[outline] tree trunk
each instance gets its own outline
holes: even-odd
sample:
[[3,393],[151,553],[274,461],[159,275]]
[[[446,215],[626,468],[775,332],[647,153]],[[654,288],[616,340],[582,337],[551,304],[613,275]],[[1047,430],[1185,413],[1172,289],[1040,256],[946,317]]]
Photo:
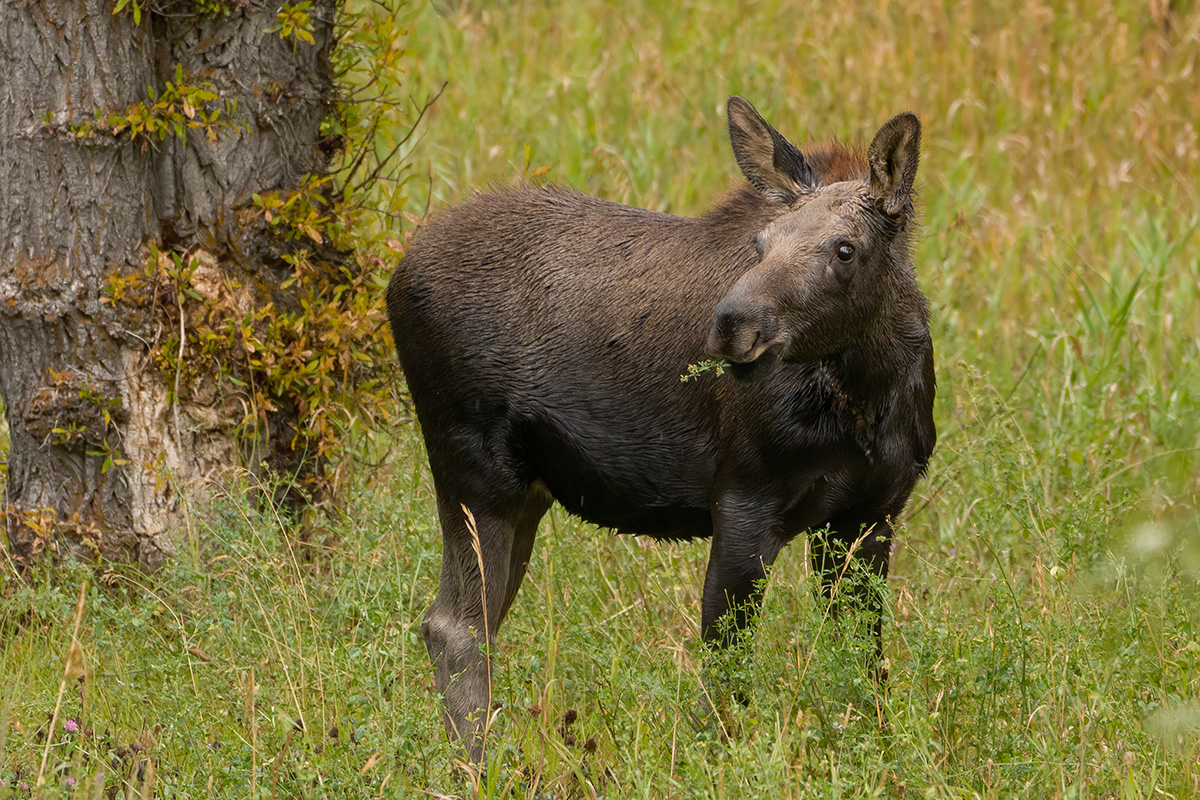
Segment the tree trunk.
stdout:
[[[222,13],[199,13],[200,0],[141,6],[135,25],[133,3],[114,14],[114,0],[6,0],[0,12],[0,186],[0,390],[11,435],[6,496],[0,508],[8,548],[18,563],[28,564],[41,553],[68,553],[157,567],[175,549],[184,511],[180,500],[236,464],[266,459],[283,468],[296,468],[296,457],[278,443],[298,412],[281,402],[259,415],[258,448],[247,458],[237,436],[245,427],[235,385],[178,368],[189,360],[187,296],[233,293],[240,304],[281,300],[289,270],[280,257],[286,252],[260,215],[249,211],[254,194],[295,188],[306,173],[323,174],[328,166],[320,129],[334,102],[329,59],[334,5],[330,0],[317,0],[311,10],[313,43],[275,31],[279,6],[238,0]],[[148,86],[165,102],[170,82],[178,97],[164,131],[135,132],[130,109],[152,106]],[[183,284],[172,287],[161,270],[146,272],[152,245],[184,256]],[[160,302],[122,300],[120,288],[140,283],[144,294]],[[219,99],[186,92],[209,83]],[[219,108],[224,111],[212,125],[193,126]]]

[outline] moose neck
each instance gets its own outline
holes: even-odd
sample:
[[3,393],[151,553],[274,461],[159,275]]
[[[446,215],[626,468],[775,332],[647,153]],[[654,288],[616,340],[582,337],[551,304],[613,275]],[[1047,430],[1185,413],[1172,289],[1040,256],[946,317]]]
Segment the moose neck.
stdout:
[[834,371],[844,391],[857,403],[869,408],[878,406],[898,385],[908,380],[913,370],[920,368],[927,343],[924,302],[914,304],[902,303],[887,309],[862,334],[854,343],[825,359],[826,365]]

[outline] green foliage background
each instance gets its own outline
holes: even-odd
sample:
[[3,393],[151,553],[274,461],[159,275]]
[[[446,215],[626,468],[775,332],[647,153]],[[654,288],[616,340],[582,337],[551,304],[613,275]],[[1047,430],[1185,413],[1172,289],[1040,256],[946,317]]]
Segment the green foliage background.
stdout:
[[684,214],[698,214],[737,178],[724,131],[724,98],[741,93],[794,141],[835,135],[863,143],[894,112],[914,110],[926,126],[920,184],[925,227],[917,274],[931,300],[939,382],[939,449],[899,531],[885,636],[892,690],[878,698],[854,658],[854,635],[834,639],[807,577],[802,541],[788,549],[773,575],[751,672],[756,700],[723,728],[691,719],[699,697],[698,596],[707,548],[654,545],[592,529],[553,511],[495,659],[498,711],[487,774],[468,777],[443,737],[418,623],[435,590],[439,551],[432,490],[412,420],[396,407],[390,437],[364,437],[343,517],[310,525],[301,536],[233,491],[213,509],[196,509],[190,550],[153,582],[112,570],[99,586],[83,567],[20,582],[0,577],[0,795],[21,797],[44,758],[52,778],[44,795],[83,796],[98,784],[176,796],[799,797],[1192,797],[1200,795],[1200,537],[1196,517],[1200,319],[1200,91],[1200,12],[1192,2],[1024,3],[1018,9],[979,2],[602,2],[473,4],[444,18],[425,6],[407,23],[405,88],[418,103],[446,87],[410,141],[398,121],[356,133],[380,157],[398,146],[409,168],[378,198],[374,235],[402,242],[397,215],[423,216],[493,183],[553,179],[611,199]]

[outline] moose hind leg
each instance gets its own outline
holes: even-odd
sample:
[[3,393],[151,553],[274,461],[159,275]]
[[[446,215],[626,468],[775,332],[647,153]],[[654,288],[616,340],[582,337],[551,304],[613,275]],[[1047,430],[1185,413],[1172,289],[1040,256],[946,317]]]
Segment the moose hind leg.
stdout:
[[531,486],[515,523],[514,541],[510,556],[508,579],[504,601],[500,614],[500,623],[506,617],[516,596],[527,570],[539,523],[553,501],[552,496],[540,481]]
[[527,500],[505,505],[501,510],[475,509],[439,492],[439,513],[443,534],[443,556],[439,590],[423,622],[424,639],[435,670],[436,685],[444,700],[444,721],[451,738],[462,738],[472,761],[482,762],[484,725],[490,706],[490,665],[488,652],[513,596],[514,558],[521,558],[521,569],[514,581],[518,585],[531,548],[537,520],[528,525]]

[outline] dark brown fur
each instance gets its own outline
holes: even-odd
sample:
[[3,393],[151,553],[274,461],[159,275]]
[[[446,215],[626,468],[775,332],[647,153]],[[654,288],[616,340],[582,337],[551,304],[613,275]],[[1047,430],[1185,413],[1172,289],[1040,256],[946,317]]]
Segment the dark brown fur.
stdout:
[[[925,302],[917,288],[911,260],[913,237],[912,185],[919,149],[919,122],[904,114],[882,127],[865,158],[836,143],[797,151],[740,98],[730,98],[729,118],[734,153],[748,180],[701,218],[685,218],[622,206],[560,188],[508,188],[481,194],[446,212],[420,233],[388,287],[389,318],[425,439],[437,491],[444,546],[441,586],[423,625],[451,733],[466,737],[473,758],[483,757],[478,711],[490,706],[487,668],[479,644],[494,637],[524,577],[538,522],[552,500],[601,527],[671,539],[713,538],[702,607],[702,634],[715,646],[730,644],[754,612],[766,569],[789,539],[812,529],[828,531],[813,540],[814,566],[830,596],[842,565],[828,545],[858,541],[854,553],[875,575],[886,576],[892,519],[902,510],[933,449],[933,365]],[[680,375],[707,355],[734,361],[728,374],[681,382]],[[879,612],[878,593],[859,584],[842,592]],[[719,623],[732,610],[733,626]]]

